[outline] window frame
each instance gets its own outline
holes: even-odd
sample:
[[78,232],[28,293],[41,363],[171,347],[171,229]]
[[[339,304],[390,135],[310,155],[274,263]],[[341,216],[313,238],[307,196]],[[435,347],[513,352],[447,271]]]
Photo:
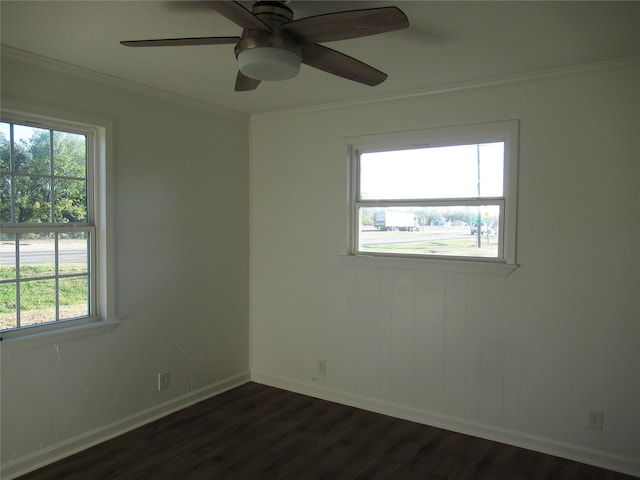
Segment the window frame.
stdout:
[[[107,332],[114,328],[119,322],[112,317],[113,308],[112,301],[112,242],[110,201],[112,188],[110,148],[112,125],[109,120],[47,108],[24,104],[3,99],[4,104],[9,105],[0,112],[2,122],[85,135],[87,144],[87,222],[74,224],[78,230],[90,231],[90,241],[88,246],[90,285],[89,315],[72,319],[67,319],[4,330],[0,334],[0,342],[5,346],[13,345],[32,346],[55,343]],[[59,231],[65,228],[62,224],[53,223],[31,224],[2,223],[2,233],[15,233],[31,231]]]
[[[484,123],[358,136],[346,139],[350,154],[350,246],[349,255],[354,257],[382,258],[387,257],[409,259],[424,262],[432,261],[440,263],[444,262],[516,265],[516,238],[517,184],[519,125],[518,119]],[[362,199],[360,193],[360,156],[365,153],[424,148],[490,143],[504,141],[503,192],[502,197],[492,197],[428,199]],[[496,257],[439,255],[396,253],[364,251],[359,249],[360,222],[359,213],[360,209],[369,207],[436,206],[455,206],[458,205],[500,205],[499,249]]]

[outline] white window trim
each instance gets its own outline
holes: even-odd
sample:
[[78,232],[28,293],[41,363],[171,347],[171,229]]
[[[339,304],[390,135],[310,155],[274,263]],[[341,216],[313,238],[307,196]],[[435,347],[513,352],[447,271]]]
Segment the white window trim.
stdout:
[[[502,121],[427,129],[366,135],[344,138],[349,149],[350,165],[350,257],[355,260],[360,259],[368,264],[389,265],[390,261],[397,260],[404,266],[414,265],[422,267],[475,272],[484,271],[507,274],[517,267],[516,258],[516,234],[519,124],[518,120],[507,120]],[[391,255],[379,253],[363,254],[357,251],[358,219],[357,210],[359,202],[358,196],[358,165],[357,158],[359,154],[389,150],[426,147],[436,147],[465,144],[494,142],[504,140],[505,146],[503,180],[506,187],[504,194],[504,211],[500,211],[504,221],[501,258],[452,257],[448,256]]]
[[89,143],[94,150],[89,154],[94,158],[92,175],[94,192],[88,202],[94,202],[95,245],[93,263],[97,280],[94,293],[95,305],[94,315],[81,319],[50,323],[2,332],[0,344],[4,348],[26,349],[75,340],[109,332],[118,325],[119,321],[114,317],[113,294],[113,229],[111,201],[113,188],[112,135],[113,127],[111,121],[103,118],[60,110],[56,108],[31,104],[3,98],[3,102],[1,116],[2,120],[20,124],[42,124],[47,128],[59,128],[66,127],[79,131],[89,131],[95,140]]

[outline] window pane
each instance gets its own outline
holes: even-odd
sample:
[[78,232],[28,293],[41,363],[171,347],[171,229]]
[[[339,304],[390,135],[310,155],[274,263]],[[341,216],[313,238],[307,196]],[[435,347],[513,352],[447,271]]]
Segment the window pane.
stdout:
[[414,149],[367,153],[360,155],[360,198],[364,200],[377,199],[423,199],[456,198],[498,197],[503,195],[504,142]]
[[33,233],[19,235],[19,253],[20,279],[55,276],[55,236],[51,233],[43,233],[39,234]]
[[12,234],[0,234],[0,280],[5,281],[13,281],[12,283],[0,283],[0,330],[17,327],[16,300],[16,271],[15,240],[16,236]]
[[2,176],[0,180],[0,221],[3,222],[7,222],[7,223],[11,221],[11,177],[6,176]]
[[20,282],[20,320],[21,326],[32,325],[42,323],[51,322],[56,320],[56,307],[55,280],[41,280]]
[[86,181],[80,180],[57,179],[54,184],[55,202],[54,222],[68,223],[69,222],[87,222],[87,202]]
[[0,233],[0,280],[15,279],[16,277],[16,254],[15,256],[16,235]]
[[[369,207],[360,209],[359,251],[364,253],[371,252],[397,254],[484,257],[496,258],[499,254],[499,229],[500,207],[495,205],[481,206],[398,207]],[[480,217],[481,230],[476,229]]]
[[89,316],[89,287],[88,276],[81,277],[61,278],[59,281],[59,320]]
[[15,223],[46,223],[51,222],[51,207],[50,182],[49,178],[39,177],[34,177],[16,176],[14,179],[16,185],[15,214]]
[[58,266],[60,275],[76,274],[89,272],[89,261],[88,257],[89,251],[88,246],[89,234],[85,231],[72,234],[59,234],[58,253],[59,264]]
[[10,170],[10,125],[7,123],[0,122],[0,170],[3,174]]
[[54,156],[54,175],[59,176],[85,178],[87,169],[86,160],[86,136],[63,132],[55,131],[53,135],[54,141],[54,146],[53,150]]
[[46,129],[42,129],[16,124],[14,127],[14,171],[21,173],[26,173],[42,175],[51,175],[51,153],[50,130]]
[[0,330],[3,330],[17,327],[16,301],[16,283],[8,283],[6,284],[0,284]]
[[10,139],[10,125],[6,123],[0,123],[0,170],[2,173],[0,188],[0,221],[5,222],[11,222],[11,177],[7,175],[10,170],[10,158],[11,154]]

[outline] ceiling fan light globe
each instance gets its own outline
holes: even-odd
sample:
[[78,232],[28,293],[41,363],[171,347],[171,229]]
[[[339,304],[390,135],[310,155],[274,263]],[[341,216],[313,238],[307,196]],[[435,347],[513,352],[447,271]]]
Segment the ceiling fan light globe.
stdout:
[[242,51],[238,54],[237,59],[240,71],[246,76],[258,80],[274,81],[290,79],[294,77],[298,74],[302,59],[297,53],[287,49],[272,47],[257,47]]

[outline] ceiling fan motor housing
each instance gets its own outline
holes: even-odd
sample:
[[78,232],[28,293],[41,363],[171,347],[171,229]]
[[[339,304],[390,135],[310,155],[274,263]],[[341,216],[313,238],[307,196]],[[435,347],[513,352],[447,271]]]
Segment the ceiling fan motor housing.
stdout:
[[293,19],[293,11],[279,1],[259,1],[254,4],[252,11],[256,16],[271,28],[271,32],[253,29],[244,29],[240,40],[235,48],[235,53],[241,72],[248,77],[258,80],[283,80],[295,77],[299,71],[302,60],[301,45],[281,26]]

